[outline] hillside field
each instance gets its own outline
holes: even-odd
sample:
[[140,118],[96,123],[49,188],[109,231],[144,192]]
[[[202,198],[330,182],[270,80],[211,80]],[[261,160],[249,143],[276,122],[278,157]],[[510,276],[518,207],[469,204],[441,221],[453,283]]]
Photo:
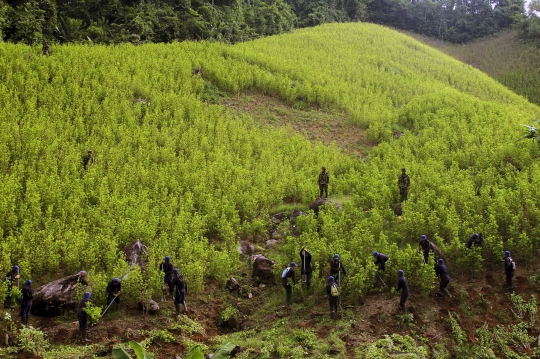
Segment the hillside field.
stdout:
[[[107,281],[123,276],[122,306],[89,330],[93,345],[78,345],[73,312],[55,319],[32,317],[30,321],[46,334],[51,346],[33,350],[45,358],[110,356],[110,346],[136,339],[158,358],[183,357],[197,343],[206,354],[230,340],[240,345],[242,358],[387,358],[399,352],[416,358],[483,357],[526,358],[539,353],[537,338],[540,332],[536,318],[538,254],[540,242],[540,148],[535,142],[521,140],[525,125],[540,117],[540,108],[481,72],[410,37],[381,26],[359,23],[326,25],[234,45],[205,42],[106,46],[51,46],[51,56],[42,56],[38,47],[0,43],[0,269],[5,272],[18,263],[23,279],[32,278],[35,288],[53,279],[87,270],[95,305],[105,307]],[[305,244],[314,256],[314,278],[311,289],[295,286],[292,308],[286,308],[282,285],[260,287],[251,279],[248,258],[237,251],[241,239],[255,244],[255,251],[274,260],[276,279]],[[158,265],[167,254],[189,283],[190,313],[177,319],[171,313],[172,303],[160,303],[164,308],[159,316],[145,318],[135,310],[138,300],[161,297],[162,274]],[[404,270],[412,292],[409,315],[397,315],[399,296],[376,283],[372,252],[386,253],[392,260],[381,278],[393,288],[398,268]],[[421,233],[438,245],[450,271],[452,299],[439,298],[432,257],[426,266],[417,248]],[[341,287],[341,316],[330,320],[324,290],[328,261],[338,252],[348,272]],[[120,250],[139,238],[148,248],[148,270],[130,269]],[[326,206],[317,216],[306,208],[318,197],[317,176],[322,165],[330,172],[329,200],[339,206]],[[502,262],[504,250],[510,250],[517,264],[516,295],[505,294]],[[401,216],[394,213],[399,201],[397,178],[404,166],[413,182]],[[271,215],[300,208],[307,214],[274,227]],[[15,309],[2,323],[0,334],[21,333]],[[465,242],[473,232],[482,232],[486,239],[482,247],[466,251]],[[0,347],[0,357],[28,355],[22,345]],[[243,284],[240,294],[230,293],[223,288],[231,275]],[[81,159],[90,148],[96,160],[84,171]],[[275,249],[265,248],[265,243],[276,230],[280,238]],[[237,325],[227,325],[233,316]]]

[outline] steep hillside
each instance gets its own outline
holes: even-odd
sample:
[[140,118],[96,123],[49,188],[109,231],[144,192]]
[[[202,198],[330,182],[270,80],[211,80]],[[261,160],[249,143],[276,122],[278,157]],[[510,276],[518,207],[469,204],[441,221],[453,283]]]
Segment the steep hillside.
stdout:
[[[534,318],[524,320],[531,307],[519,307],[522,297],[507,298],[498,283],[503,250],[510,249],[519,265],[518,289],[528,304],[538,247],[540,212],[538,186],[540,182],[539,149],[536,144],[519,140],[524,130],[518,125],[539,117],[540,109],[482,73],[407,36],[380,26],[365,24],[333,24],[236,45],[200,42],[136,46],[52,46],[50,57],[40,56],[40,48],[0,43],[0,175],[1,269],[5,270],[18,263],[24,279],[33,278],[35,286],[85,268],[96,304],[104,307],[106,282],[113,277],[123,278],[123,306],[116,318],[128,315],[129,331],[112,318],[98,322],[95,331],[99,343],[92,350],[108,351],[99,345],[136,338],[161,358],[185,352],[197,342],[215,348],[230,338],[245,348],[243,357],[385,357],[390,344],[420,356],[455,355],[473,350],[516,355],[532,352],[536,347],[527,338],[539,335]],[[293,309],[282,308],[281,286],[260,286],[250,278],[247,256],[238,255],[239,240],[253,241],[255,253],[264,253],[277,262],[273,271],[277,278],[305,244],[313,253],[315,274],[311,290],[295,287]],[[143,320],[132,310],[140,299],[160,298],[162,276],[157,267],[167,254],[190,284],[190,321],[170,317],[170,301],[161,316]],[[385,295],[374,281],[376,271],[371,254],[376,250],[390,255],[391,263],[381,279],[394,285],[397,269],[404,270],[411,286],[413,315],[394,316],[395,290]],[[416,245],[422,233],[438,245],[454,279],[453,298],[448,305],[435,296],[436,279],[432,264],[424,266]],[[323,296],[328,260],[338,252],[348,273],[341,286],[343,313],[334,332],[326,311]],[[330,172],[330,201],[336,204],[278,224],[269,218],[280,209],[305,209],[318,197],[317,175],[324,164]],[[59,323],[38,319],[60,349],[49,358],[81,349],[72,345],[73,315],[67,312]],[[130,269],[120,250],[138,238],[148,246],[148,270]],[[477,332],[480,322],[466,305],[469,298],[483,308],[490,302],[502,315]],[[397,176],[406,166],[412,182],[408,200],[398,206]],[[466,251],[463,243],[474,232],[483,232],[486,240],[482,248]],[[221,289],[229,276],[239,277],[242,288],[237,296]],[[92,148],[96,162],[83,169],[80,157]],[[500,342],[487,341],[484,333],[499,330]],[[270,236],[278,241],[276,248],[263,248]],[[518,307],[523,316],[511,317],[507,309]],[[314,309],[317,314],[302,327],[301,323]],[[354,321],[370,319],[374,329]],[[440,307],[426,314],[421,311],[425,306]],[[464,286],[472,277],[479,286]],[[8,322],[1,333],[14,331]],[[514,335],[527,345],[515,344]],[[389,339],[382,335],[398,333]]]
[[449,55],[484,72],[512,90],[536,104],[540,104],[540,74],[538,64],[540,60],[540,49],[534,44],[523,43],[518,37],[517,31],[509,31],[464,45],[456,45],[434,40],[430,38],[412,34],[410,35],[429,45],[444,52]]

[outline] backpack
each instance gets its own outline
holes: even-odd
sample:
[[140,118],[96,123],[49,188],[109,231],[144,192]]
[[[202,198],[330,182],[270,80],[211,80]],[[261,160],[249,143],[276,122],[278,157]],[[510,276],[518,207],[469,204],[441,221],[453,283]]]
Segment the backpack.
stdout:
[[515,270],[516,268],[515,260],[514,262],[512,258],[511,261],[512,270]]
[[286,278],[286,276],[288,272],[291,267],[288,267],[284,269],[282,273],[282,278]]
[[336,283],[335,283],[331,285],[331,291],[330,291],[332,296],[339,296],[339,293],[338,288]]

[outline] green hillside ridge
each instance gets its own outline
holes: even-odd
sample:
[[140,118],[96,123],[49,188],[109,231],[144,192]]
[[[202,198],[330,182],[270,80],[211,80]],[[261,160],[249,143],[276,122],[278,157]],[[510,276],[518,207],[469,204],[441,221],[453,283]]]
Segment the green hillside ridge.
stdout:
[[[293,236],[286,223],[277,229],[286,237],[268,256],[276,261],[276,277],[306,244],[314,256],[315,273],[325,271],[329,257],[338,252],[350,273],[342,285],[343,301],[354,301],[376,291],[371,253],[375,250],[389,255],[393,263],[382,278],[393,285],[396,269],[403,269],[419,301],[435,290],[433,266],[424,266],[416,247],[421,233],[439,245],[453,277],[480,278],[486,273],[501,273],[502,251],[511,250],[522,271],[537,269],[540,171],[538,145],[518,140],[524,132],[520,125],[540,116],[540,108],[517,95],[483,73],[405,35],[380,26],[360,23],[328,25],[235,45],[202,42],[111,46],[52,46],[50,57],[41,56],[38,47],[0,43],[0,224],[2,236],[0,269],[6,271],[14,264],[21,266],[23,278],[32,278],[36,286],[61,276],[87,269],[95,302],[104,306],[107,280],[124,276],[128,269],[119,250],[139,238],[149,248],[147,273],[135,271],[124,283],[123,303],[131,307],[142,298],[161,296],[159,262],[168,254],[188,281],[192,298],[207,296],[212,283],[223,283],[229,276],[250,271],[237,255],[238,240],[249,239],[262,247],[273,229],[269,222],[272,208],[285,202],[307,206],[319,195],[315,180],[322,164],[330,170],[330,199],[346,197],[341,211],[330,207],[318,215],[299,216]],[[286,128],[262,125],[257,117],[234,112],[217,103],[219,96],[240,96],[245,93],[261,93],[279,98],[292,107],[316,106],[323,111],[342,111],[353,126],[366,129],[367,138],[378,143],[362,160],[333,144],[314,143]],[[397,176],[405,165],[412,179],[411,191],[400,218],[393,213],[398,200]],[[474,232],[483,232],[487,239],[483,248],[463,256],[465,240]],[[270,303],[261,311],[275,313],[282,287],[267,288]],[[81,156],[91,148],[97,161],[86,171],[82,169]],[[299,357],[275,347],[268,357]],[[322,293],[325,281],[315,278],[312,293]],[[393,138],[393,129],[405,133],[400,139]],[[530,333],[538,336],[537,327],[531,323]],[[507,349],[523,354],[523,348]],[[346,355],[356,355],[353,347]]]

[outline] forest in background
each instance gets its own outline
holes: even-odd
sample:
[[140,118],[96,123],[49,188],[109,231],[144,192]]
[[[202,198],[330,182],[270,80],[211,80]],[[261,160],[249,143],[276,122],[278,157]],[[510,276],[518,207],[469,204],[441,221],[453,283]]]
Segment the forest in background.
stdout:
[[46,40],[50,42],[89,42],[106,44],[128,42],[139,44],[147,42],[167,42],[189,40],[206,40],[230,42],[240,42],[264,36],[285,33],[296,27],[309,27],[331,22],[347,22],[366,21],[411,31],[449,42],[462,43],[490,35],[518,24],[522,26],[524,35],[531,37],[537,36],[537,19],[533,13],[528,19],[524,14],[524,0],[449,0],[427,1],[377,0],[167,0],[163,1],[105,0],[29,0],[0,0],[0,29],[2,40],[13,42],[22,42],[29,44]]

